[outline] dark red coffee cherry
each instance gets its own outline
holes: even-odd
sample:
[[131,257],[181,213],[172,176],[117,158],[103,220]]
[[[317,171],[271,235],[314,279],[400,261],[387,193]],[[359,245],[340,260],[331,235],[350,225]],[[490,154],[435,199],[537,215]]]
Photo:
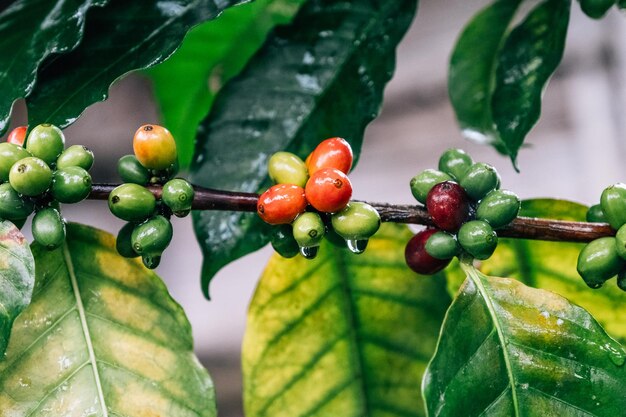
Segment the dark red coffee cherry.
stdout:
[[409,240],[405,249],[405,259],[407,264],[411,269],[419,274],[427,275],[431,275],[445,268],[450,263],[451,259],[442,260],[434,258],[426,251],[425,246],[430,236],[440,231],[436,229],[427,229],[418,233]]
[[469,197],[462,187],[457,183],[450,181],[445,181],[434,186],[428,194],[426,202],[427,209],[433,221],[437,227],[445,231],[452,232],[456,232],[461,226],[465,222],[469,219],[471,206]]

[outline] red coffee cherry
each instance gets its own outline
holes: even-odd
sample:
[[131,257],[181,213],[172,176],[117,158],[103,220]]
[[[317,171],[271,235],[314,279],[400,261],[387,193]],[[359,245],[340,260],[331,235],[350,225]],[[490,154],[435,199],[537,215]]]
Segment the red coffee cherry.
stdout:
[[450,181],[447,181],[434,185],[427,196],[426,204],[427,209],[433,221],[438,228],[450,232],[455,232],[469,219],[471,207],[469,197],[462,187],[457,183]]
[[411,269],[419,274],[427,275],[431,275],[445,268],[450,263],[451,259],[442,260],[434,258],[426,251],[425,246],[428,238],[440,230],[434,229],[426,229],[418,233],[410,239],[405,248],[405,259],[407,264]]
[[350,145],[344,138],[334,137],[322,141],[308,157],[306,163],[310,176],[321,169],[330,168],[334,168],[346,174],[350,171],[353,161],[353,153]]
[[305,211],[307,205],[307,201],[305,197],[305,192],[303,188],[292,184],[279,184],[273,186],[263,193],[260,197],[257,204],[257,211],[260,217],[266,222],[273,225],[284,224],[289,224],[301,213]]
[[321,212],[335,213],[346,207],[352,195],[352,186],[350,180],[343,172],[333,168],[325,168],[314,173],[309,179],[305,189],[307,201],[316,209]]
[[15,144],[19,146],[23,146],[24,143],[26,138],[27,126],[19,126],[12,130],[9,134],[7,138],[7,142]]

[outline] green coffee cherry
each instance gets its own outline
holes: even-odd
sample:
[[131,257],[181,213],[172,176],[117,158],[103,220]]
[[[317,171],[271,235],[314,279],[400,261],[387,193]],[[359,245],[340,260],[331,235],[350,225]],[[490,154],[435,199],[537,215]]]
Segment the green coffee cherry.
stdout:
[[134,258],[139,256],[133,248],[132,243],[132,233],[135,227],[135,223],[128,223],[122,227],[118,233],[116,240],[116,248],[118,253],[122,256],[128,258]]
[[29,134],[26,141],[26,149],[34,156],[41,159],[49,165],[56,163],[58,157],[60,156],[64,149],[65,139],[63,132],[56,126],[49,124],[42,124],[35,127]]
[[324,236],[325,230],[325,226],[319,214],[311,212],[306,212],[299,215],[294,221],[292,225],[294,238],[300,247],[314,247],[319,245]]
[[288,152],[277,152],[272,155],[268,163],[268,168],[269,176],[275,184],[293,184],[304,188],[309,177],[307,168],[304,162],[295,154]]
[[595,204],[597,205],[592,205],[588,210],[586,214],[586,221],[588,222],[601,223],[606,223],[608,222],[600,204]]
[[623,259],[626,260],[626,225],[623,225],[617,232],[615,237],[616,247],[617,254]]
[[458,241],[461,247],[472,256],[479,260],[487,260],[493,253],[497,246],[498,240],[497,235],[493,229],[488,223],[481,220],[474,220],[463,224],[458,233]]
[[195,194],[194,190],[190,183],[183,179],[174,179],[169,181],[163,186],[162,193],[162,200],[172,211],[177,217],[184,217],[190,212]]
[[458,180],[464,177],[469,168],[473,165],[473,160],[466,152],[460,149],[456,149],[452,148],[445,151],[440,157],[438,166],[439,170],[450,175],[455,179]]
[[588,16],[594,19],[599,19],[603,17],[608,11],[616,2],[616,0],[580,0],[579,2],[582,11]]
[[56,162],[56,169],[71,167],[72,166],[78,166],[88,171],[92,167],[94,160],[94,155],[92,151],[84,146],[80,145],[72,145],[61,153]]
[[622,268],[624,264],[624,260],[618,256],[616,238],[612,237],[604,237],[592,241],[585,246],[581,251],[578,258],[577,269],[579,273],[588,286],[592,288],[599,288],[606,281],[618,273]]
[[601,208],[609,224],[616,230],[626,223],[626,184],[622,183],[618,183],[608,187],[602,192],[601,199]]
[[144,167],[142,166],[134,155],[125,155],[118,160],[117,170],[119,175],[125,183],[132,183],[141,185],[145,185],[150,181],[151,175],[149,171]]
[[293,236],[292,226],[288,224],[283,224],[272,227],[272,234],[270,237],[270,241],[273,248],[279,255],[285,258],[294,258],[299,252],[299,246]]
[[36,157],[28,157],[19,161],[12,166],[9,175],[9,181],[12,187],[19,193],[28,196],[37,196],[42,194],[50,187],[52,180],[52,172],[48,165],[42,160]]
[[350,202],[344,209],[332,215],[331,219],[333,228],[340,236],[347,240],[362,240],[367,239],[374,235],[379,229],[381,222],[379,213],[369,204],[361,202]]
[[135,252],[143,256],[152,255],[160,256],[169,244],[173,236],[173,229],[169,220],[162,216],[158,215],[135,227],[131,235],[132,246]]
[[136,184],[126,183],[117,187],[110,193],[108,201],[111,212],[117,217],[124,220],[132,222],[139,222],[145,220],[153,214],[156,207],[156,200],[153,194],[146,188]]
[[65,223],[57,209],[51,207],[47,207],[37,212],[33,218],[32,225],[32,233],[35,241],[44,247],[49,250],[53,250],[59,247],[64,242],[66,234],[66,230]]
[[425,204],[427,196],[432,187],[437,184],[442,182],[455,180],[451,176],[443,172],[432,169],[426,169],[411,179],[410,184],[411,191],[414,197],[421,203]]
[[2,142],[4,143],[0,143],[0,182],[5,182],[9,180],[9,173],[11,168],[15,163],[24,158],[31,156],[29,152],[24,148],[19,146],[12,143]]
[[143,255],[142,257],[142,261],[144,265],[145,266],[149,269],[154,269],[158,267],[160,263],[161,259],[161,255]]
[[69,166],[69,167],[58,169],[54,172],[53,177],[51,192],[54,198],[61,203],[71,204],[79,202],[85,199],[91,191],[92,183],[92,179],[89,173],[84,169],[78,166]]
[[471,198],[478,201],[491,191],[498,188],[500,183],[500,179],[499,175],[493,166],[481,162],[473,164],[469,169],[464,177],[460,180],[460,184]]
[[503,227],[512,222],[517,216],[519,212],[521,203],[518,196],[513,192],[506,190],[493,190],[486,195],[480,202],[477,207],[476,216],[477,220],[483,220],[487,222],[495,229]]
[[336,247],[344,249],[347,248],[347,244],[346,240],[337,233],[332,226],[333,225],[327,223],[326,226],[325,236],[324,236],[326,240]]
[[13,221],[24,219],[32,213],[34,209],[33,203],[28,199],[23,199],[18,192],[13,189],[9,183],[0,184],[0,218]]
[[445,232],[437,232],[430,236],[426,242],[425,249],[428,254],[434,258],[441,260],[445,260],[450,259],[459,254],[461,248],[460,247],[456,239],[451,235]]

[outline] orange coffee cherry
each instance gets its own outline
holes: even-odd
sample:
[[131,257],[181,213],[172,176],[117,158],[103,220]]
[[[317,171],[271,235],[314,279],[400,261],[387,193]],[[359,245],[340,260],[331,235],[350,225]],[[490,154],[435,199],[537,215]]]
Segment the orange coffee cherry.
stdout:
[[257,205],[257,211],[260,217],[266,222],[273,225],[286,224],[290,223],[301,213],[305,211],[307,205],[307,201],[305,197],[305,190],[301,187],[290,184],[279,184],[271,187],[260,196]]
[[325,168],[314,173],[310,178],[306,185],[305,191],[307,200],[317,211],[333,213],[342,210],[348,203],[352,195],[352,186],[348,177],[340,170],[333,168]]
[[138,160],[145,168],[159,170],[167,169],[175,163],[177,159],[176,143],[171,133],[165,128],[159,125],[147,124],[142,126],[136,131],[133,141],[133,150]]
[[323,140],[310,155],[306,163],[309,171],[309,175],[313,175],[316,172],[325,168],[334,168],[346,174],[350,171],[353,161],[353,153],[350,144],[343,138],[336,137]]
[[9,134],[7,138],[7,142],[15,144],[19,146],[23,146],[24,143],[26,138],[27,126],[19,126],[12,130]]

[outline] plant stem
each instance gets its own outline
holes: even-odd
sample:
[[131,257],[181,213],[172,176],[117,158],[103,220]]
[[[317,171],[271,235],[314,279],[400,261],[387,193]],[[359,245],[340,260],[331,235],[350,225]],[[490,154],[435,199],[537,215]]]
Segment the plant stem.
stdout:
[[[518,217],[508,226],[497,231],[499,237],[519,238],[550,241],[577,242],[587,242],[602,237],[615,235],[615,231],[607,223],[594,223],[578,222],[522,217]],[[194,186],[195,190],[195,196],[192,207],[195,210],[223,210],[255,212],[259,194],[251,193],[223,191]],[[432,220],[423,205],[395,205],[384,203],[374,203],[369,203],[379,211],[382,221],[433,226]],[[88,198],[94,200],[107,200],[109,194],[118,184],[94,184],[91,193]],[[159,199],[161,195],[161,186],[148,186],[149,190]]]

